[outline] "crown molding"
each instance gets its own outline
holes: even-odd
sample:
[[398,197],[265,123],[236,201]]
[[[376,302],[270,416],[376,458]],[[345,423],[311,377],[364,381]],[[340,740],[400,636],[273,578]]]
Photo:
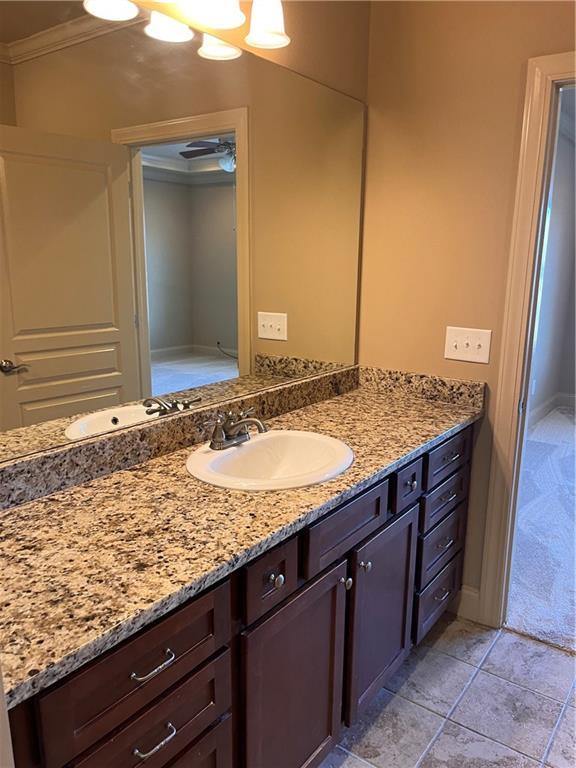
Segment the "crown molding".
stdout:
[[18,64],[110,33],[120,29],[144,23],[146,19],[141,17],[125,22],[112,22],[85,15],[14,42],[7,44],[0,44],[0,61],[12,64]]

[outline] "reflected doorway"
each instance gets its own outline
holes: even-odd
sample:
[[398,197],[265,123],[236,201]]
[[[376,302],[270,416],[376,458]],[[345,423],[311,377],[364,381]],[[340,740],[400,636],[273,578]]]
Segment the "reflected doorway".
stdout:
[[151,394],[156,395],[185,390],[238,377],[238,328],[236,230],[236,149],[234,132],[215,136],[198,137],[192,140],[143,146],[140,151],[143,181],[144,239]]

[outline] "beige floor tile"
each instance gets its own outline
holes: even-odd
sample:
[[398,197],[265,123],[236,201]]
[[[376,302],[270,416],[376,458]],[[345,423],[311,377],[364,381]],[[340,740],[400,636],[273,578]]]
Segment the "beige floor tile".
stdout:
[[477,672],[476,668],[453,657],[436,651],[431,648],[423,646],[414,650],[398,671],[386,685],[388,689],[399,694],[409,700],[446,716],[472,677]]
[[344,732],[341,742],[343,747],[378,768],[413,768],[442,724],[442,718],[429,711],[386,691],[381,691],[375,701],[356,725]]
[[576,710],[568,706],[563,715],[558,728],[555,734],[546,763],[553,768],[573,768],[576,764]]
[[467,663],[478,666],[498,635],[498,630],[490,628],[458,618],[451,614],[446,615],[439,621],[424,641],[424,644]]
[[511,749],[454,723],[447,721],[441,733],[418,768],[538,768],[538,762]]
[[509,632],[502,632],[482,666],[483,669],[517,684],[564,702],[573,682],[576,671],[576,658],[568,653],[529,638]]
[[369,764],[365,762],[337,747],[321,764],[318,768],[368,768]]
[[567,702],[569,706],[576,707],[576,685],[574,685],[568,697]]
[[560,703],[495,676],[480,671],[451,716],[452,720],[460,724],[541,761],[562,707]]

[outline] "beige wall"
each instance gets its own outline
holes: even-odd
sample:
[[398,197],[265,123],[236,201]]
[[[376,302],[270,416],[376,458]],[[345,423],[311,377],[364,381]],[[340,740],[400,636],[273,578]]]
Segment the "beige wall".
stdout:
[[289,342],[256,341],[255,351],[311,357],[347,363],[354,361],[358,246],[359,238],[364,108],[361,103],[281,67],[250,55],[227,63],[204,61],[196,55],[194,46],[170,46],[147,38],[136,26],[14,66],[18,125],[106,140],[114,128],[245,106],[249,107],[251,167],[251,211],[253,282],[253,329],[255,333],[257,310],[289,312]]
[[[283,0],[286,31],[291,38],[291,44],[286,48],[274,50],[257,50],[258,55],[302,74],[358,99],[365,100],[367,81],[366,77],[368,48],[367,44],[370,8],[370,3],[359,0],[328,2],[324,0]],[[250,49],[244,42],[249,27],[248,22],[242,27],[235,30],[216,32],[217,36],[245,49]],[[248,20],[251,3],[240,2]],[[138,1],[139,5],[149,8],[155,7],[154,2]],[[173,8],[173,14],[183,19],[182,9]]]
[[[489,386],[489,415],[479,433],[473,478],[465,584],[477,588],[480,579],[489,468],[491,424],[496,386],[509,244],[521,130],[527,58],[574,49],[574,9],[569,3],[509,2],[377,2],[372,5],[369,62],[369,124],[360,331],[360,360],[363,364],[487,381]],[[491,364],[482,366],[443,359],[445,328],[448,324],[493,329]]]
[[14,125],[16,121],[15,110],[14,87],[12,71],[12,66],[8,64],[0,62],[0,124]]

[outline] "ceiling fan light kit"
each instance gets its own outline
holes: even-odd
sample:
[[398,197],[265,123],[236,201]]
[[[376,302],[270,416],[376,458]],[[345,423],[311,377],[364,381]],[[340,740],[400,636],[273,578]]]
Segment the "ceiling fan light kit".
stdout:
[[[248,45],[255,48],[270,49],[282,48],[290,44],[290,37],[286,34],[285,29],[282,0],[253,0],[250,21],[249,32],[245,39]],[[247,18],[241,10],[239,0],[177,0],[176,4],[184,11],[191,24],[196,23],[212,29],[232,29],[242,26]],[[144,30],[148,36],[165,42],[180,43],[190,41],[195,37],[189,24],[180,21],[167,14],[155,10],[150,12],[150,19]],[[102,19],[119,22],[134,19],[140,12],[138,5],[130,0],[84,0],[83,6],[87,13]],[[202,45],[197,52],[202,58],[222,61],[233,60],[242,55],[242,50],[210,34],[204,33]],[[156,0],[157,3],[165,3],[171,0]]]

